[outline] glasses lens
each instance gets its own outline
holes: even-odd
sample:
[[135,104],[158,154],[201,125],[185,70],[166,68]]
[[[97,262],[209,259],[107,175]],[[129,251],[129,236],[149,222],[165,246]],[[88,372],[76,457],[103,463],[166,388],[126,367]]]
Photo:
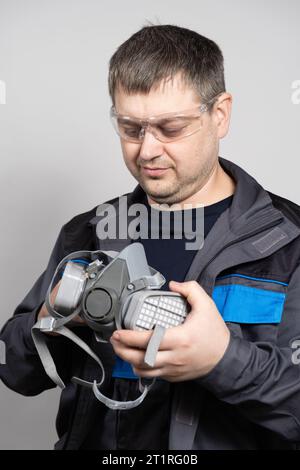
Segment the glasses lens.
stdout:
[[135,142],[139,142],[142,139],[143,135],[143,127],[138,123],[132,120],[124,118],[114,115],[112,115],[112,121],[115,129],[118,134],[123,138],[127,140]]
[[178,140],[182,138],[190,135],[200,129],[202,122],[199,115],[195,117],[176,117],[160,121],[155,124],[151,124],[152,129],[153,127],[154,132],[153,132],[156,137],[163,142],[170,142],[174,140]]
[[166,140],[171,140],[175,138],[179,138],[184,135],[187,130],[190,126],[190,123],[183,119],[179,118],[173,118],[173,119],[161,121],[157,123],[154,127],[157,134],[157,137]]

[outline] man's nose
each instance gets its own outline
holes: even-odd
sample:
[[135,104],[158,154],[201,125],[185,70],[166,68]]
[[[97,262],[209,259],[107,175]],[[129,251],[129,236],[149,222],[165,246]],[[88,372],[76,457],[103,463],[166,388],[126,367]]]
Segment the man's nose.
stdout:
[[150,129],[149,130],[145,129],[145,133],[143,141],[140,150],[140,158],[143,160],[148,160],[162,155],[163,153],[163,144],[157,139],[155,137],[152,133]]

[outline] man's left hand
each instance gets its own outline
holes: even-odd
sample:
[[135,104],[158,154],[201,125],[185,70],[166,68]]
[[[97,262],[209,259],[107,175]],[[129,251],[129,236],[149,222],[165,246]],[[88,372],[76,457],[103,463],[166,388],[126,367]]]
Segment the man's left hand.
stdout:
[[180,283],[172,281],[168,284],[172,291],[182,294],[191,306],[191,310],[183,324],[167,329],[157,354],[154,367],[150,367],[144,363],[145,351],[153,331],[116,330],[110,340],[116,354],[122,359],[132,364],[134,372],[137,376],[149,378],[159,377],[172,382],[189,380],[203,376],[210,372],[222,358],[229,343],[230,333],[213,300],[196,281],[192,281]]

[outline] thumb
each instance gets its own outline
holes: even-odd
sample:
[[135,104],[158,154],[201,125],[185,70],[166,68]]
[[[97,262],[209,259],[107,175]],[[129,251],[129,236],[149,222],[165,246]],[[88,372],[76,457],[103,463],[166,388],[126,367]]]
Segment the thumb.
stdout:
[[181,283],[174,281],[169,281],[169,287],[171,291],[176,292],[184,296],[187,300],[193,309],[194,308],[201,304],[203,307],[203,301],[207,301],[211,299],[204,290],[199,284],[198,282],[194,281],[189,281]]

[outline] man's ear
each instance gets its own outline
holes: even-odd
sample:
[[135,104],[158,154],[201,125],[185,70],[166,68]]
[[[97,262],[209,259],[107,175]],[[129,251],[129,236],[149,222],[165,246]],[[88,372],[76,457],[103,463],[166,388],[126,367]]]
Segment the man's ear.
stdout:
[[228,132],[229,128],[231,112],[232,104],[232,98],[231,94],[224,92],[218,99],[214,106],[213,110],[214,116],[214,120],[217,127],[217,132],[219,139],[225,137]]

